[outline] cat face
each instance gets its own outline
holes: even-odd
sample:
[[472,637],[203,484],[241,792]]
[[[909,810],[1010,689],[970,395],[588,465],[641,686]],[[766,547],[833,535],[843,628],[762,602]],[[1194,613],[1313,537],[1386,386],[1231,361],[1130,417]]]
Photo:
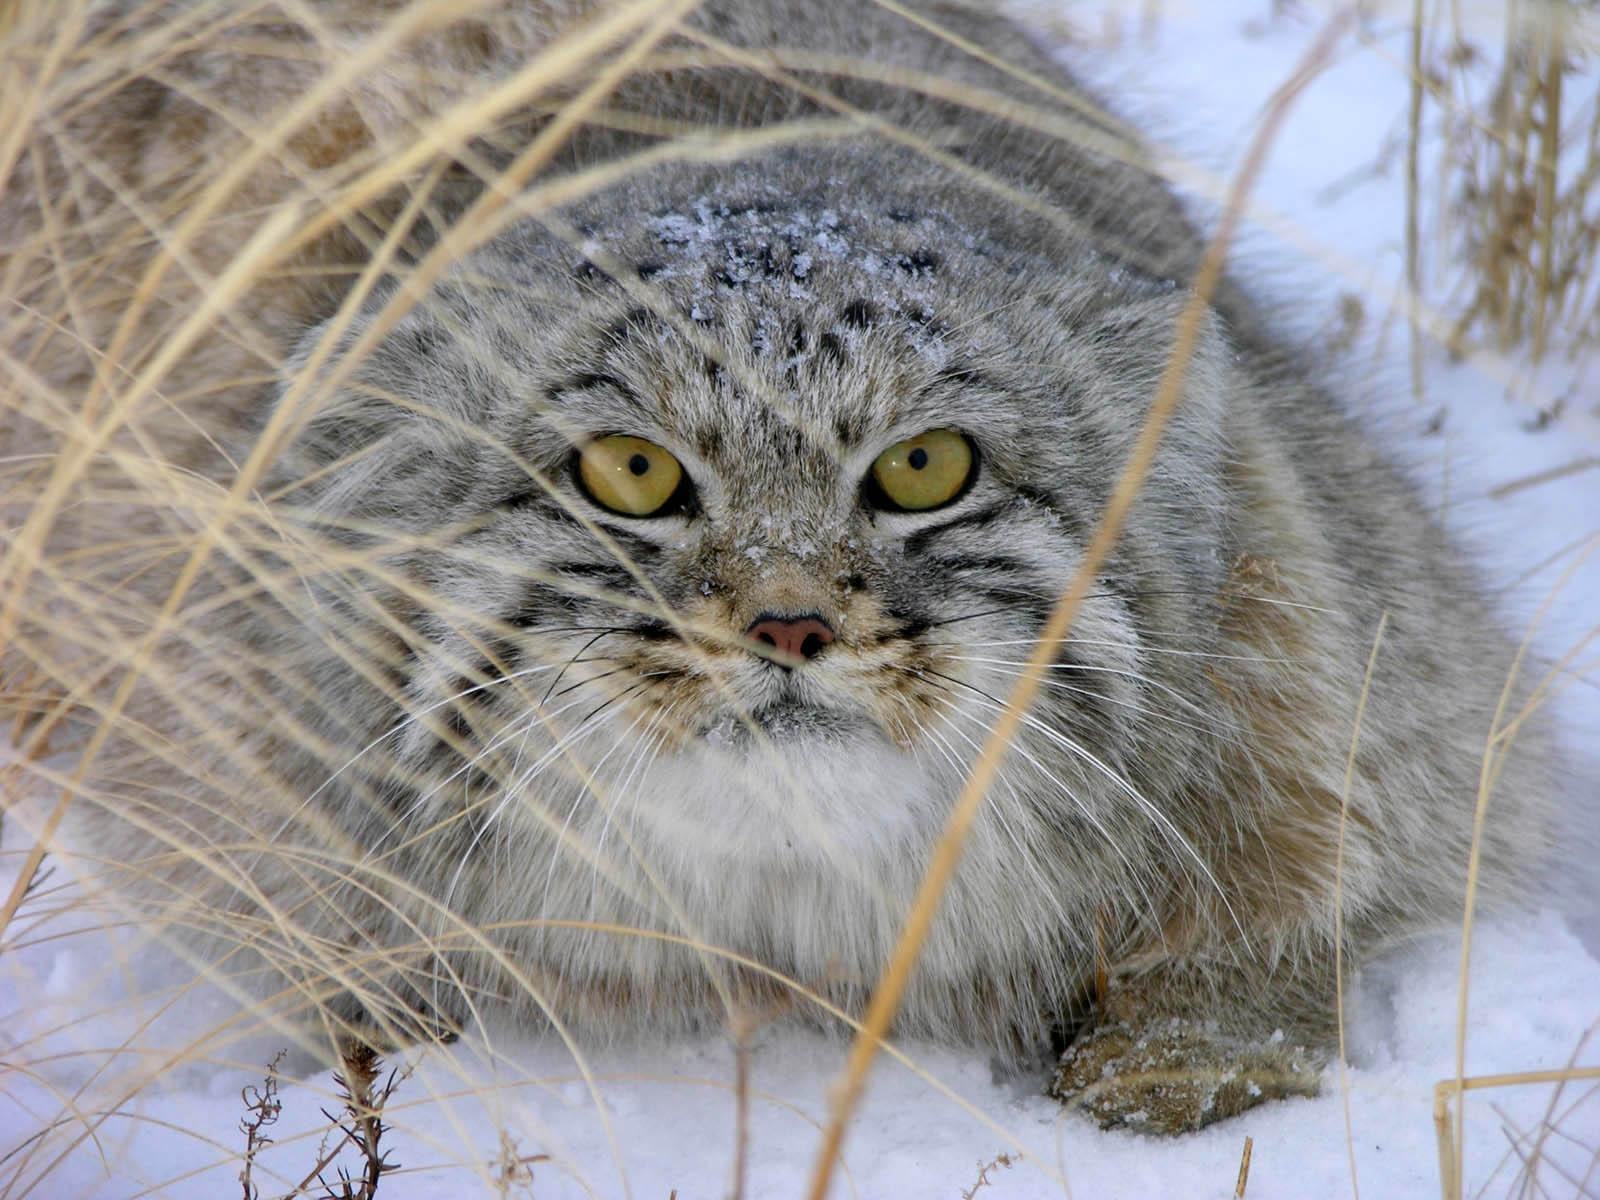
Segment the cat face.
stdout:
[[[1165,362],[1177,297],[1079,249],[1059,265],[974,233],[945,208],[865,208],[753,186],[697,196],[647,217],[593,214],[579,249],[532,224],[514,228],[468,260],[388,333],[310,423],[283,465],[303,503],[402,578],[405,668],[397,682],[395,751],[424,807],[448,806],[462,779],[496,795],[494,818],[564,835],[603,828],[616,813],[685,854],[820,853],[859,862],[862,845],[889,847],[932,837],[1009,693],[1051,607],[1075,571]],[[1182,653],[1203,653],[1220,509],[1215,410],[1203,397],[1186,406],[1113,564],[1092,590],[999,781],[1013,818],[1100,845],[1152,820],[1138,783],[1140,747],[1154,725],[1165,753],[1181,752],[1194,671]],[[1220,356],[1207,341],[1190,392],[1215,388]],[[393,292],[378,296],[343,339],[354,345]]]

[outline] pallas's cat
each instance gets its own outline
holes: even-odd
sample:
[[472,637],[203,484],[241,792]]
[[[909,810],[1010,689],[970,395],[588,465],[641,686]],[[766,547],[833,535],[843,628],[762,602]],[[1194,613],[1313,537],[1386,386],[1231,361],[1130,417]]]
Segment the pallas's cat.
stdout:
[[[10,659],[69,698],[55,737],[85,763],[69,824],[110,858],[109,883],[148,919],[190,932],[264,1007],[375,1041],[430,1036],[507,1007],[590,1039],[722,1024],[732,1009],[834,1021],[818,1001],[858,1014],[893,945],[945,821],[1055,602],[1079,566],[1167,367],[1204,244],[1134,138],[1010,26],[977,10],[786,0],[679,8],[513,3],[418,22],[383,4],[92,6],[82,43],[123,57],[119,76],[94,75],[94,54],[66,60],[63,140],[27,144],[0,212],[18,307],[4,315],[19,381],[3,419],[16,446],[4,508],[10,544],[33,546]],[[1335,900],[1347,957],[1459,911],[1482,762],[1512,651],[1436,524],[1244,291],[1226,279],[1211,298],[1161,450],[988,793],[903,1004],[896,1031],[989,1047],[1015,1060],[1066,1046],[1052,1088],[1105,1122],[1183,1130],[1316,1083],[1335,1013]],[[1511,890],[1543,839],[1533,768],[1496,759],[1484,887]],[[1365,665],[1384,613],[1388,624],[1355,736]]]

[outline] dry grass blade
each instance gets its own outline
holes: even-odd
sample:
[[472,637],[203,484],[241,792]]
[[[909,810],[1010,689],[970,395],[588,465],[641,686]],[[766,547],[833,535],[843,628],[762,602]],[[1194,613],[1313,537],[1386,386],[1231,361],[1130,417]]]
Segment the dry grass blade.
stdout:
[[751,1082],[750,1076],[751,1039],[755,1031],[755,1019],[748,1009],[736,1009],[732,1015],[735,1058],[735,1073],[734,1088],[735,1108],[734,1153],[731,1171],[732,1180],[730,1192],[731,1200],[745,1200],[749,1166],[750,1112]]
[[872,991],[870,1004],[835,1095],[832,1114],[816,1158],[808,1193],[810,1200],[825,1200],[848,1125],[864,1091],[867,1074],[888,1031],[927,937],[941,899],[959,863],[965,840],[1050,662],[1116,540],[1154,458],[1163,431],[1179,401],[1190,358],[1212,293],[1219,281],[1236,224],[1277,131],[1295,99],[1324,66],[1350,21],[1347,13],[1330,19],[1290,79],[1278,89],[1263,115],[1201,263],[1179,323],[1177,337],[1141,432],[1073,579],[1053,609],[952,810],[932,856],[894,952]]
[[1434,1087],[1433,1112],[1439,1163],[1442,1200],[1462,1200],[1463,1182],[1461,1160],[1464,1143],[1455,1131],[1459,1126],[1459,1117],[1467,1092],[1527,1085],[1560,1085],[1577,1081],[1600,1080],[1600,1067],[1572,1067],[1563,1069],[1505,1073],[1440,1080]]
[[1408,295],[1408,348],[1412,394],[1415,403],[1424,404],[1422,357],[1422,331],[1418,310],[1422,289],[1419,219],[1420,196],[1419,167],[1421,147],[1421,125],[1424,91],[1423,66],[1424,0],[1414,0],[1411,19],[1410,90],[1406,172],[1406,213],[1405,236],[1406,280]]
[[1346,1150],[1352,1194],[1358,1200],[1360,1195],[1350,1103],[1344,995],[1344,932],[1343,893],[1346,834],[1359,740],[1379,654],[1389,622],[1389,613],[1385,609],[1380,618],[1364,673],[1353,722],[1350,749],[1346,762],[1341,798],[1338,838],[1335,863],[1334,899],[1335,1002],[1338,1039],[1338,1060],[1340,1091],[1344,1123]]
[[1563,465],[1546,469],[1496,486],[1486,493],[1489,498],[1498,500],[1506,498],[1518,492],[1560,480],[1579,473],[1600,468],[1600,457],[1590,455],[1578,458]]
[[1253,1137],[1246,1136],[1243,1144],[1234,1193],[1234,1200],[1245,1200],[1246,1193],[1253,1151]]

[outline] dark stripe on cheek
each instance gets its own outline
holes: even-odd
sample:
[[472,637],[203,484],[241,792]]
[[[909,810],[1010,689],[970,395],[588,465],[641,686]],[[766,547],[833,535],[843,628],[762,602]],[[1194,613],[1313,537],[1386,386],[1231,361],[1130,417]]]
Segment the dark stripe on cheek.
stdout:
[[497,507],[504,511],[537,516],[542,519],[561,524],[565,528],[586,528],[578,516],[561,503],[553,491],[535,483],[528,488],[514,494],[499,502]]
[[597,526],[605,532],[636,564],[641,565],[652,562],[659,558],[661,551],[660,547],[625,529],[603,522],[596,522]]
[[964,528],[976,528],[986,526],[1005,513],[1011,506],[1010,500],[1001,502],[968,512],[936,525],[923,528],[907,536],[903,545],[907,553],[914,554],[922,552],[931,540],[948,531]]
[[507,624],[520,628],[528,628],[549,623],[552,617],[566,618],[577,610],[576,598],[568,593],[542,583],[534,583],[526,586],[522,602],[517,611],[504,619]]
[[931,622],[927,619],[921,617],[902,620],[894,631],[893,636],[903,640],[909,640],[920,636],[931,628]]
[[974,555],[945,555],[928,559],[931,566],[954,571],[980,571],[1004,574],[1019,574],[1029,571],[1029,565],[1015,558],[999,555],[978,556]]
[[678,635],[667,623],[660,621],[650,621],[631,627],[626,631],[642,640],[651,641],[663,641],[676,639]]
[[1045,597],[1033,592],[1001,587],[983,586],[970,586],[971,592],[992,602],[998,607],[1004,608],[1008,614],[1023,618],[1028,626],[1038,628],[1044,625],[1053,606],[1053,597]]

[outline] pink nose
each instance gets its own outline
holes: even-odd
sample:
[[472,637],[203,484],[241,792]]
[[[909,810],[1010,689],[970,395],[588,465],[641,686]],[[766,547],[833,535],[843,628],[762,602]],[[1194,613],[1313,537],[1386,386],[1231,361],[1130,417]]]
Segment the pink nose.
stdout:
[[791,660],[786,662],[773,659],[787,669],[795,662],[813,659],[836,637],[827,623],[816,617],[807,616],[796,618],[763,617],[752,623],[746,631],[746,638]]

